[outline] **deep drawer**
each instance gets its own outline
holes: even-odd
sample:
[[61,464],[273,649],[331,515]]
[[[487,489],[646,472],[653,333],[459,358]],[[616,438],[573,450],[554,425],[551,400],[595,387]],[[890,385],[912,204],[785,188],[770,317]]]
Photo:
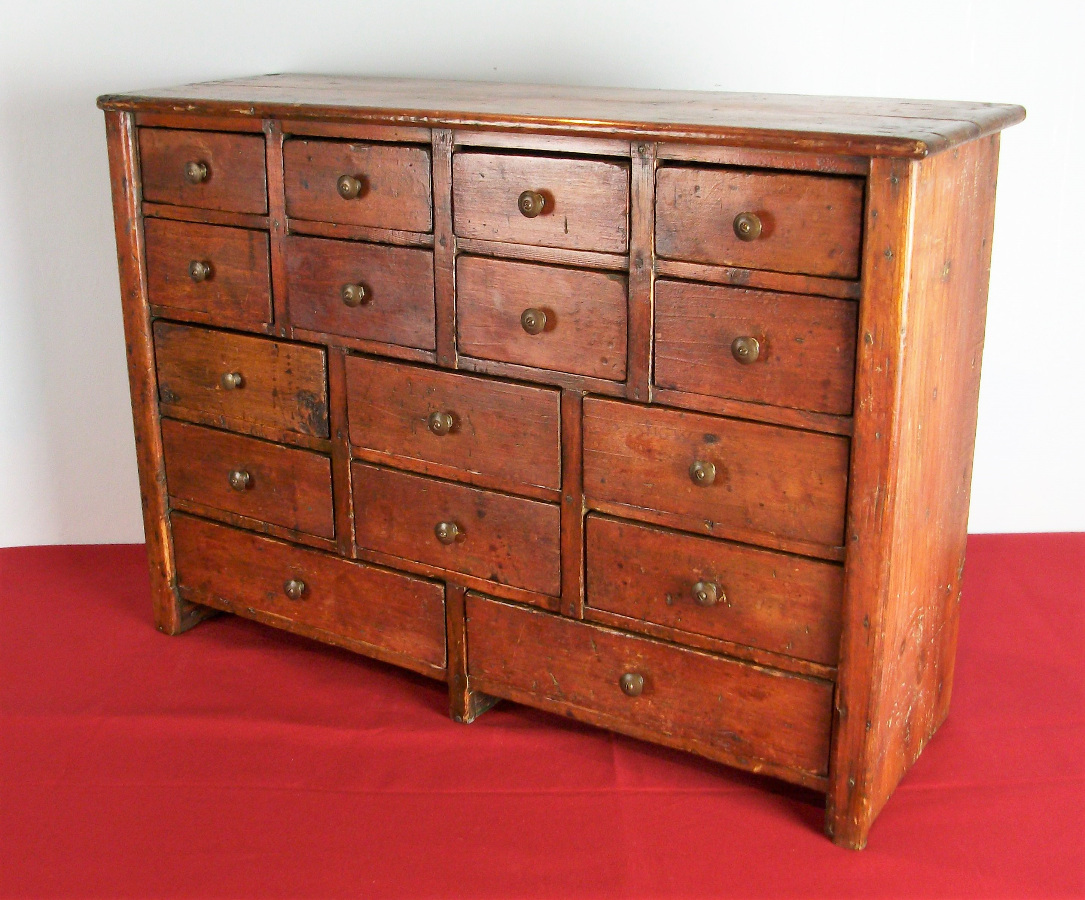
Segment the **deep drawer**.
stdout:
[[336,643],[344,643],[363,654],[376,650],[379,657],[441,678],[445,667],[445,620],[443,587],[430,581],[301,548],[173,512],[171,519],[179,591],[183,599],[246,615],[258,614],[268,622]]
[[356,448],[378,452],[402,460],[431,463],[485,476],[500,481],[559,490],[561,477],[560,431],[560,391],[361,357],[349,357],[346,362],[350,443]]
[[827,771],[831,718],[832,684],[682,648],[469,594],[467,599],[468,673],[476,689],[501,695],[511,688],[514,699],[529,702],[534,699],[576,716],[579,711],[596,724],[704,752],[706,746],[754,769],[758,760],[816,775]]

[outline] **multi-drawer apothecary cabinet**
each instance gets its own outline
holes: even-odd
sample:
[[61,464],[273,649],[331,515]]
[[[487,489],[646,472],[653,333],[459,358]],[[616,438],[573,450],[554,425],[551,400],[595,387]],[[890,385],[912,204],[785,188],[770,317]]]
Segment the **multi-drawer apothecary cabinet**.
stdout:
[[624,91],[305,76],[271,76],[104,97],[138,458],[157,627],[174,635],[222,609],[448,681],[453,719],[467,722],[504,697],[825,792],[827,833],[843,846],[863,847],[873,818],[947,714],[952,682],[989,269],[999,131],[1024,117],[1015,105]]

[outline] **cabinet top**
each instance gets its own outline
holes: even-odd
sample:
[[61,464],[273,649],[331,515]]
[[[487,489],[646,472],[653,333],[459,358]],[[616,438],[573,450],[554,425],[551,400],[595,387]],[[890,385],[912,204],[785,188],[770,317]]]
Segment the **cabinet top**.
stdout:
[[97,103],[102,109],[162,113],[188,113],[265,118],[316,119],[462,129],[546,132],[551,134],[693,141],[769,149],[855,155],[920,158],[1017,123],[1025,117],[1022,106],[985,103],[739,93],[646,90],[298,74],[276,74],[101,96]]

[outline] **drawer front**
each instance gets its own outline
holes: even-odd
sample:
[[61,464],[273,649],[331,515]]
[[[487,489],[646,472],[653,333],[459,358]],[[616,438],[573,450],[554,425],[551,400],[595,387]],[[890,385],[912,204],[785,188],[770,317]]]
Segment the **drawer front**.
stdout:
[[[600,716],[607,727],[654,733],[674,743],[698,742],[752,763],[761,760],[819,775],[827,770],[831,718],[832,686],[829,682],[788,674],[514,606],[470,594],[467,599],[468,673],[480,691],[505,686],[573,710],[584,710]],[[642,678],[640,694],[629,697],[621,687],[624,675]]]
[[655,287],[655,382],[659,387],[841,415],[850,414],[852,406],[857,320],[856,302],[662,280]]
[[[453,161],[454,231],[460,237],[569,249],[622,253],[628,248],[629,195],[630,168],[628,162],[486,153],[458,152]],[[534,196],[521,202],[524,192]]]
[[[432,197],[430,153],[420,146],[316,140],[292,139],[285,142],[283,151],[286,209],[288,217],[412,232],[432,231]],[[340,179],[351,179],[344,193],[340,193]]]
[[327,333],[428,350],[435,348],[435,323],[433,257],[431,251],[364,243],[291,236],[285,242],[289,318],[296,327]]
[[720,526],[834,547],[842,546],[849,450],[846,438],[699,414],[592,398],[584,401],[584,485],[587,498],[629,506],[633,518],[637,509],[658,510],[686,518],[691,529],[699,531]]
[[179,411],[214,417],[224,427],[251,425],[278,428],[327,439],[328,433],[327,381],[325,351],[314,347],[157,321],[153,327],[160,402]]
[[269,261],[269,241],[267,232],[153,219],[144,220],[149,302],[154,306],[201,313],[221,325],[251,328],[270,322],[272,315]]
[[170,496],[297,531],[331,539],[334,535],[334,524],[330,459],[320,454],[164,418],[161,424],[168,491]]
[[855,178],[728,169],[664,167],[657,171],[656,198],[656,251],[659,257],[701,263],[850,279],[858,277],[864,182]]
[[593,514],[587,520],[587,606],[628,618],[758,648],[835,667],[840,639],[843,566],[614,520]]
[[150,128],[139,128],[139,143],[143,200],[154,202],[216,210],[263,215],[267,213],[266,156],[265,141],[263,136]]
[[[321,553],[176,513],[170,514],[180,596],[191,602],[228,607],[241,614],[251,610],[280,620],[280,624],[294,623],[413,660],[437,674],[445,669],[445,621],[443,588],[433,582]],[[291,593],[289,597],[286,586],[292,581]]]
[[[457,327],[460,353],[468,356],[617,381],[624,380],[626,372],[627,324],[627,281],[624,275],[475,257],[462,257],[457,260]],[[536,318],[525,322],[525,312]]]
[[352,446],[410,460],[442,465],[508,482],[560,490],[561,470],[560,439],[560,391],[517,384],[360,357],[351,357],[346,360],[349,433]]
[[[530,591],[556,596],[560,595],[559,506],[357,463],[352,464],[357,546]],[[458,532],[454,539],[446,530],[448,544],[438,537],[437,530],[440,524],[455,525]]]

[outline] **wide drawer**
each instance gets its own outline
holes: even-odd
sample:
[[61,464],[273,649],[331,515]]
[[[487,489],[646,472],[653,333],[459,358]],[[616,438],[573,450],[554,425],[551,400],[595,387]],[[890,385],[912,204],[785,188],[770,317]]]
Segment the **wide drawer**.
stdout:
[[289,317],[294,326],[314,331],[428,350],[435,348],[435,324],[433,257],[431,251],[365,243],[292,236],[286,239],[285,248]]
[[467,599],[468,673],[476,689],[551,707],[613,729],[691,749],[721,753],[753,769],[761,761],[812,774],[826,773],[832,715],[832,684],[682,648],[469,594]]
[[560,518],[558,506],[355,462],[352,466],[353,492],[358,547],[379,552],[506,585],[553,596],[560,594]]
[[144,222],[149,302],[154,306],[197,313],[218,325],[254,328],[271,321],[272,315],[268,236],[267,232],[149,218]]
[[588,397],[584,403],[584,489],[589,502],[602,501],[628,506],[628,515],[637,519],[640,510],[657,510],[680,517],[682,528],[752,540],[760,534],[833,547],[842,546],[850,442],[846,438],[719,417]]
[[330,539],[334,537],[334,523],[330,458],[320,454],[165,418],[161,423],[168,493],[171,497],[196,503],[288,529]]
[[419,578],[339,558],[173,512],[170,516],[179,592],[183,599],[250,616],[324,640],[328,640],[441,678],[446,662],[444,587]]
[[263,136],[151,128],[139,128],[139,141],[142,196],[147,201],[216,210],[263,215],[267,213],[266,154]]
[[459,350],[463,355],[615,381],[624,380],[626,372],[627,332],[627,281],[625,275],[468,256],[457,259],[457,322]]
[[561,481],[560,423],[560,392],[554,389],[518,384],[361,357],[351,357],[346,360],[349,433],[352,447],[388,455],[402,461],[415,461],[449,467],[500,481],[559,490]]
[[693,262],[851,279],[858,276],[864,181],[854,178],[734,169],[666,166],[658,169],[656,185],[656,252],[659,257]]
[[430,152],[421,146],[300,139],[286,140],[283,150],[286,209],[288,217],[412,232],[432,231],[432,196]]
[[454,230],[459,237],[570,249],[624,253],[628,245],[630,164],[625,161],[494,153],[460,152],[453,157]]
[[661,280],[655,286],[655,383],[660,387],[840,415],[849,414],[852,408],[858,306],[851,301]]
[[176,414],[186,413],[209,419],[224,427],[256,426],[291,431],[322,438],[329,437],[325,351],[315,347],[157,321],[153,329],[160,402]]
[[835,667],[840,639],[843,566],[629,523],[591,514],[587,521],[587,606],[640,621],[757,648]]

